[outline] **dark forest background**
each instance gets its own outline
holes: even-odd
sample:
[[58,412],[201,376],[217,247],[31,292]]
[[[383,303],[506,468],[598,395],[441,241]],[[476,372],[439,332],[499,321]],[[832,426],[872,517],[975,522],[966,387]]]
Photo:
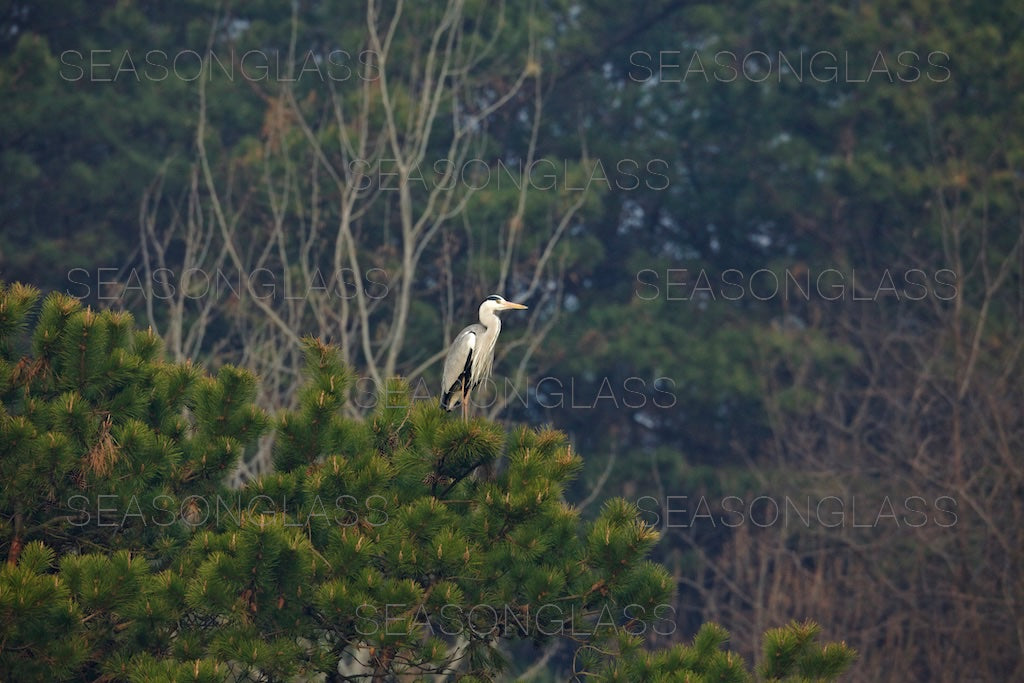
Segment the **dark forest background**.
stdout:
[[[259,374],[264,408],[294,407],[304,334],[331,341],[358,376],[350,412],[372,408],[376,386],[395,374],[408,378],[416,399],[437,400],[443,349],[492,291],[531,306],[527,314],[506,315],[494,380],[479,396],[477,412],[512,423],[549,424],[566,431],[586,465],[569,498],[589,516],[615,494],[633,500],[663,534],[654,554],[678,583],[675,641],[687,639],[708,619],[730,630],[734,648],[755,660],[761,632],[792,619],[814,618],[828,639],[844,639],[860,652],[851,681],[987,681],[1024,679],[1024,333],[1024,7],[1016,3],[623,2],[438,3],[279,2],[7,2],[0,5],[0,278],[67,293],[96,308],[125,309],[159,333],[173,359],[246,366]],[[268,443],[234,475],[239,483],[268,470]]]

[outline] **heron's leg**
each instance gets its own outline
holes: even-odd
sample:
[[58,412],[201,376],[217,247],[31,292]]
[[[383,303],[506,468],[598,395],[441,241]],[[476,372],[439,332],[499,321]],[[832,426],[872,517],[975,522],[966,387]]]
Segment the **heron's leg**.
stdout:
[[464,392],[462,401],[463,409],[462,411],[463,415],[463,422],[468,422],[468,398],[469,392]]

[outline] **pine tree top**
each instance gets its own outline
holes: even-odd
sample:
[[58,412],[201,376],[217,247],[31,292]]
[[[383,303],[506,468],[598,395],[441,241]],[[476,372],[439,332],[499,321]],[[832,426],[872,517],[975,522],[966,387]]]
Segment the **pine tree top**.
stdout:
[[[673,583],[665,569],[644,559],[659,537],[627,500],[610,499],[594,521],[584,521],[563,494],[583,463],[560,432],[453,419],[431,402],[413,402],[403,380],[390,380],[381,390],[377,410],[363,421],[342,417],[354,377],[333,348],[307,338],[307,370],[297,409],[270,416],[256,406],[257,380],[245,370],[225,365],[214,376],[191,364],[166,362],[153,332],[136,330],[129,315],[85,309],[69,297],[53,293],[42,302],[32,331],[29,322],[39,293],[14,284],[0,289],[0,476],[0,545],[9,560],[0,573],[0,673],[4,679],[215,680],[285,680],[346,671],[355,676],[451,673],[466,679],[491,680],[505,669],[502,644],[567,639],[600,680],[723,680],[748,680],[744,662],[722,649],[724,630],[707,625],[692,644],[653,653],[643,650],[640,636],[657,620],[669,620]],[[816,646],[817,628],[805,623],[766,633],[764,677],[835,677],[850,661],[845,645]],[[225,478],[263,435],[273,435],[274,471],[232,490]]]

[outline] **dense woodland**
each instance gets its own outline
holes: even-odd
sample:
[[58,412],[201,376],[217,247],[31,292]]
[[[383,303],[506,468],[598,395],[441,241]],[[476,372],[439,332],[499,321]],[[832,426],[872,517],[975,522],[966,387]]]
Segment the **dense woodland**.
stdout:
[[[184,643],[167,658],[188,662],[218,622],[233,625],[203,658],[204,676],[283,680],[338,662],[352,633],[310,655],[322,632],[299,633],[272,657],[238,661],[237,648],[266,638],[250,592],[239,609],[225,594],[199,594],[187,578],[230,574],[223,562],[246,562],[223,527],[162,540],[142,532],[77,540],[49,507],[21,509],[27,490],[41,499],[104,491],[125,439],[159,463],[134,495],[247,490],[314,491],[334,485],[308,467],[352,467],[343,495],[361,495],[376,476],[411,529],[428,518],[429,498],[454,500],[421,541],[433,552],[443,532],[466,554],[495,542],[472,525],[501,518],[487,498],[505,490],[545,502],[516,520],[546,548],[575,548],[581,573],[500,586],[506,601],[550,592],[600,614],[581,581],[666,607],[673,627],[642,633],[664,671],[718,647],[729,633],[726,670],[741,659],[769,677],[772,653],[799,640],[844,641],[857,652],[844,681],[988,681],[1024,679],[1024,119],[1024,8],[1014,3],[752,3],[220,2],[7,2],[0,11],[0,280],[42,290],[5,289],[1,318],[5,435],[0,549],[9,557],[8,587],[60,570],[72,595],[91,569],[65,552],[149,544],[154,572],[136,595],[211,610],[184,627],[177,611],[153,627]],[[435,406],[445,346],[493,291],[530,306],[505,318],[493,379],[476,398],[477,421],[460,433]],[[107,640],[69,640],[67,677],[178,680],[145,636],[111,614]],[[364,598],[381,601],[351,539],[260,529],[303,571],[286,579],[327,590],[345,577],[320,574],[318,557],[362,571]],[[580,662],[579,642],[533,634],[528,674],[559,681]],[[622,534],[635,584],[619,585],[596,547],[570,541],[570,523]],[[39,485],[45,471],[13,444],[31,425],[39,434],[82,427],[47,463],[69,479]],[[502,670],[483,640],[479,649],[423,642],[418,663],[458,650],[452,670],[485,678]],[[104,345],[88,348],[93,371],[75,370],[69,333],[103,327]],[[840,671],[849,660],[829,646],[781,673]],[[384,576],[402,579],[401,538],[377,536]],[[120,638],[146,653],[99,668],[88,659]],[[381,642],[369,676],[402,670]],[[604,649],[590,666],[612,681],[624,675]],[[74,414],[68,391],[92,403],[77,423],[37,411]],[[3,670],[25,665],[18,650],[0,640]],[[219,415],[213,403],[236,392],[245,411]],[[509,473],[549,480],[549,489],[517,488]],[[536,564],[538,549],[481,562]],[[638,642],[620,643],[623,667],[641,661]],[[186,445],[151,444],[141,423]],[[455,452],[422,472],[415,455]],[[115,376],[151,398],[111,393]],[[222,458],[215,472],[201,454],[215,442]],[[494,482],[468,473],[495,459]],[[337,428],[324,435],[312,428],[329,413]],[[173,421],[181,410],[192,411],[193,428]],[[316,610],[336,604],[318,592]],[[791,623],[787,637],[763,635]]]

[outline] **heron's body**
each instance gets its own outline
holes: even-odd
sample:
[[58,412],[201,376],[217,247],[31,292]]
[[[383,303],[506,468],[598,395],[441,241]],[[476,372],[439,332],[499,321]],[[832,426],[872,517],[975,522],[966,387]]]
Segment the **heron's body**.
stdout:
[[526,309],[525,305],[509,302],[497,295],[491,295],[479,307],[479,322],[465,327],[454,339],[446,357],[442,374],[442,391],[441,406],[448,412],[461,403],[463,407],[463,417],[467,417],[469,395],[478,385],[489,377],[492,369],[495,345],[502,326],[497,311],[511,309]]

